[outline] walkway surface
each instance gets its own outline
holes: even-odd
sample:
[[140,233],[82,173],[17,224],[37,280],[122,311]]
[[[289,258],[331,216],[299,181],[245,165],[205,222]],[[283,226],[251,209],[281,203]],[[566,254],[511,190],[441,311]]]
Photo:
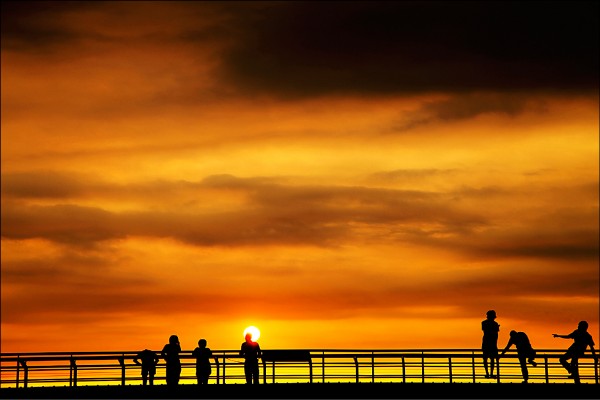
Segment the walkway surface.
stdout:
[[599,399],[600,385],[594,384],[554,384],[532,383],[528,384],[508,383],[497,384],[493,383],[320,383],[307,384],[294,383],[264,384],[248,386],[243,384],[208,385],[200,387],[195,385],[181,385],[173,390],[163,385],[147,386],[95,386],[32,388],[1,388],[0,399],[245,399],[422,399]]

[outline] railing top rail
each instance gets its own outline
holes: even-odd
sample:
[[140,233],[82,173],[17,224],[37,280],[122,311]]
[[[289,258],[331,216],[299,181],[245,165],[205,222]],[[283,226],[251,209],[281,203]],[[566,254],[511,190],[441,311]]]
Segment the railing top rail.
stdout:
[[[330,358],[371,358],[416,357],[439,358],[445,357],[462,358],[481,357],[481,349],[426,349],[422,350],[410,349],[361,350],[351,349],[295,349],[291,350],[307,352],[311,358],[325,357]],[[66,361],[74,359],[81,360],[103,360],[120,359],[133,360],[140,351],[101,351],[99,352],[47,352],[25,353],[0,353],[0,362],[31,361]],[[213,357],[218,358],[242,358],[239,354],[239,350],[213,350]],[[561,349],[537,349],[537,357],[550,356],[555,356],[563,353],[567,350]],[[180,354],[180,359],[193,359],[192,350],[183,350]],[[516,355],[516,349],[509,349],[506,356]],[[265,351],[291,351],[288,349],[265,349]],[[589,351],[581,358],[594,358]],[[160,358],[160,351],[156,352]]]

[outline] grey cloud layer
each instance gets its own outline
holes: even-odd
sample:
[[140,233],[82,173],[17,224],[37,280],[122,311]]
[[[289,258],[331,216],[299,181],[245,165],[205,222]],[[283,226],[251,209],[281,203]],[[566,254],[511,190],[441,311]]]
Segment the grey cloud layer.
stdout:
[[[360,230],[369,229],[373,237],[386,243],[409,242],[428,247],[447,248],[480,259],[503,258],[598,259],[598,228],[589,221],[598,221],[598,208],[594,204],[596,183],[536,193],[539,198],[554,198],[564,191],[585,200],[578,207],[556,206],[550,213],[526,213],[508,227],[496,226],[492,216],[469,210],[468,201],[479,202],[505,198],[507,192],[497,187],[477,189],[462,188],[446,193],[345,186],[296,186],[282,183],[273,177],[240,179],[230,175],[210,176],[199,182],[160,182],[119,186],[76,178],[68,179],[60,173],[7,174],[3,176],[2,237],[14,239],[41,238],[72,245],[89,246],[99,242],[129,237],[169,237],[190,244],[202,246],[223,245],[227,246],[281,244],[327,246],[336,246],[351,238],[361,238]],[[118,212],[78,204],[78,199],[127,199],[138,205],[131,211]],[[237,199],[235,203],[220,210],[203,211],[193,208],[203,201],[205,190]],[[450,171],[427,171],[395,171],[379,174],[386,179],[454,173]],[[49,200],[44,188],[57,186],[63,190],[53,192],[54,198]],[[51,203],[44,205],[21,202],[38,198]],[[169,204],[171,208],[154,210],[148,204]],[[527,188],[521,188],[520,196],[527,198]]]

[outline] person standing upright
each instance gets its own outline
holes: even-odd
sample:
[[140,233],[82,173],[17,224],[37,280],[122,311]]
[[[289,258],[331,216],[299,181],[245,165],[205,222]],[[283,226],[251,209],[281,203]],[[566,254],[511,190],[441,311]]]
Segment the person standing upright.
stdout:
[[259,384],[259,367],[258,360],[262,355],[260,347],[257,342],[252,341],[252,334],[248,332],[245,336],[245,342],[242,343],[240,352],[239,354],[245,358],[244,366],[244,370],[247,384]]
[[[495,378],[494,371],[495,364],[498,358],[498,345],[497,345],[500,326],[495,320],[497,316],[495,310],[489,310],[486,314],[486,319],[482,321],[481,328],[483,332],[482,345],[483,362],[485,370],[485,378]],[[488,358],[489,360],[490,369],[488,374]]]
[[206,339],[200,339],[198,342],[198,347],[193,350],[192,355],[196,360],[196,375],[198,384],[208,384],[209,376],[211,375],[212,369],[210,359],[213,357],[211,349],[207,347],[207,343]]
[[169,339],[169,343],[165,345],[160,355],[165,359],[166,363],[166,378],[167,386],[174,387],[178,385],[181,373],[181,366],[180,357],[181,349],[178,337],[177,335],[171,335]]

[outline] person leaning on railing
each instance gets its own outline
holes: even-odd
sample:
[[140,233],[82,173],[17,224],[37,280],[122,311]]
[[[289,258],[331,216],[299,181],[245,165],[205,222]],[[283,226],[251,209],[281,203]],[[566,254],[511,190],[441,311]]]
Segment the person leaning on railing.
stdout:
[[159,362],[159,358],[155,352],[148,349],[145,349],[137,354],[133,361],[137,365],[141,366],[141,373],[144,387],[145,385],[146,387],[148,380],[150,385],[153,385],[155,373],[156,373],[156,366]]

